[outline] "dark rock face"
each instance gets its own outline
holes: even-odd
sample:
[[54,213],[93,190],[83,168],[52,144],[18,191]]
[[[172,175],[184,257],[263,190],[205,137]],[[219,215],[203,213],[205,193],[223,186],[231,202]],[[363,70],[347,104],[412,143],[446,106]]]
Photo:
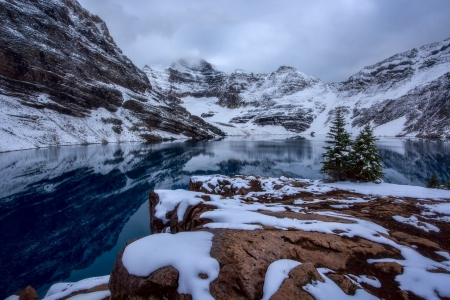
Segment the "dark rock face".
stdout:
[[374,124],[381,125],[400,118],[405,117],[406,121],[403,132],[404,134],[415,133],[420,137],[431,138],[437,138],[444,137],[450,140],[450,72],[425,85],[422,85],[417,87],[398,99],[392,100],[385,100],[369,108],[354,109],[353,114],[354,118],[352,124],[354,126],[361,126],[369,121],[373,121]]
[[[24,111],[29,115],[36,114],[33,120],[25,125],[19,125],[35,132],[39,126],[42,131],[62,131],[53,139],[37,138],[30,143],[36,146],[46,146],[58,144],[86,143],[106,141],[129,140],[148,140],[148,134],[162,140],[164,135],[149,133],[156,130],[194,138],[208,138],[223,134],[220,130],[191,115],[175,102],[168,106],[162,100],[161,95],[153,91],[147,76],[128,59],[115,44],[104,22],[84,9],[74,0],[55,1],[51,0],[1,1],[0,6],[0,96],[4,96],[5,105],[14,106]],[[127,117],[129,125],[111,123],[107,128],[110,134],[101,131],[102,124],[97,122],[96,126],[88,125],[80,129],[76,128],[77,119],[92,117],[92,112],[101,108],[113,115],[117,113],[123,122]],[[5,124],[1,124],[0,133],[10,138],[28,140],[20,131],[2,128],[15,122],[21,115],[14,117],[7,110],[2,117],[8,118]],[[69,121],[72,125],[61,124],[45,114],[49,111],[76,118]],[[80,140],[76,142],[64,137],[64,132]],[[43,122],[55,122],[48,128],[42,127]],[[0,151],[20,149],[19,148],[9,147]],[[90,141],[89,135],[96,136],[94,141]],[[30,145],[21,147],[34,147]]]
[[[133,65],[115,44],[109,33],[105,23],[98,17],[92,15],[81,7],[76,1],[66,0],[60,2],[45,0],[39,1],[3,1],[0,5],[0,15],[2,31],[0,37],[0,82],[4,90],[9,94],[17,95],[23,99],[23,104],[56,110],[62,113],[77,116],[84,116],[92,109],[103,107],[110,111],[116,111],[123,103],[123,94],[116,86],[120,86],[138,93],[144,93],[151,90],[151,85],[143,72]],[[46,93],[54,103],[37,103],[33,93]]]

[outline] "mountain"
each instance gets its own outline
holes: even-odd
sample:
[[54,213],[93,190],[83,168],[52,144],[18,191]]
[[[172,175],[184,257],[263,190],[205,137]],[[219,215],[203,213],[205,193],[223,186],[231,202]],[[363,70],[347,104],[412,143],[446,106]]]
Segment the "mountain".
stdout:
[[182,60],[161,71],[155,70],[147,66],[143,69],[154,88],[169,102],[179,103],[192,113],[206,120],[229,134],[309,133],[313,131],[317,133],[327,133],[332,111],[338,106],[344,106],[348,124],[347,129],[355,134],[368,121],[374,125],[376,135],[399,136],[412,136],[432,138],[450,138],[450,40],[447,39],[441,42],[430,44],[395,55],[379,63],[364,68],[344,82],[328,84],[315,77],[303,73],[291,67],[283,66],[271,73],[256,74],[238,70],[229,75],[217,70],[209,63],[203,60]]
[[193,114],[200,116],[229,134],[246,135],[250,134],[273,133],[302,132],[306,130],[314,119],[325,109],[326,98],[330,91],[328,86],[317,78],[300,72],[294,68],[283,66],[273,73],[267,74],[255,74],[239,70],[229,75],[214,69],[212,65],[203,60],[193,61],[180,60],[163,71],[159,71],[146,66],[143,70],[156,90],[169,100],[180,104]]
[[106,24],[97,16],[91,14],[80,6],[76,0],[40,0],[36,1],[26,0],[14,1],[0,0],[0,102],[2,109],[0,113],[0,152],[5,151],[56,145],[157,140],[180,138],[209,138],[219,135],[224,135],[221,131],[189,113],[179,105],[167,104],[158,93],[154,91],[147,77],[118,48],[109,34]]

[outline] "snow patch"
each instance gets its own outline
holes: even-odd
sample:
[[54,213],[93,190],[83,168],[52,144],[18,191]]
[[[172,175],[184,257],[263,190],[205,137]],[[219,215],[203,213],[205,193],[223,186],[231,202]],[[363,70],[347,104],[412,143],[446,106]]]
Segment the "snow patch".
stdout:
[[440,232],[439,228],[433,225],[423,221],[419,221],[417,217],[413,215],[412,217],[407,218],[400,216],[393,216],[393,220],[394,219],[399,222],[414,226],[414,227],[418,228],[427,232],[431,231]]
[[285,279],[289,277],[290,271],[302,263],[292,260],[286,259],[282,259],[274,262],[270,264],[268,268],[266,273],[265,278],[263,289],[263,296],[262,300],[269,300],[273,294],[275,294],[282,284]]
[[64,283],[57,283],[51,286],[43,299],[46,300],[56,300],[67,296],[77,291],[85,290],[104,284],[108,284],[110,276],[106,275],[107,276],[89,278],[73,283],[74,282]]
[[[163,233],[151,235],[138,240],[132,243],[126,247],[122,257],[122,262],[129,273],[138,276],[147,276],[159,269],[166,266],[171,266],[178,270],[179,274],[179,282],[178,292],[181,294],[191,294],[194,300],[201,299],[213,299],[209,292],[209,284],[216,279],[219,273],[220,267],[218,262],[210,256],[213,234],[208,232],[182,232],[175,234]],[[201,278],[199,274],[207,274],[205,279]]]
[[364,300],[369,300],[378,299],[378,298],[370,294],[363,289],[357,289],[355,295],[351,296],[344,293],[340,287],[325,275],[325,274],[333,271],[325,268],[318,268],[317,270],[325,282],[315,281],[303,287],[303,289],[313,295],[314,298],[318,300],[326,300],[330,299],[343,300],[351,300],[355,299]]
[[90,293],[84,294],[82,294],[76,295],[67,299],[68,300],[101,300],[106,298],[110,296],[111,295],[110,291],[99,291]]

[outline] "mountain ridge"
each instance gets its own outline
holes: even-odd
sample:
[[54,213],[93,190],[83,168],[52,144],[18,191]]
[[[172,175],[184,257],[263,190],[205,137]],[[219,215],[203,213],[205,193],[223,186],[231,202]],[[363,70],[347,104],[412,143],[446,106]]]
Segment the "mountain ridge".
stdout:
[[[379,135],[398,136],[410,136],[432,138],[450,138],[450,125],[447,100],[450,96],[448,79],[450,75],[450,37],[442,41],[429,44],[394,55],[378,63],[365,67],[344,81],[337,83],[326,83],[315,77],[304,73],[292,67],[282,66],[270,73],[254,73],[239,71],[229,74],[217,70],[204,60],[199,60],[204,65],[208,65],[208,77],[184,67],[180,70],[176,68],[179,63],[174,63],[168,68],[158,71],[146,65],[143,69],[153,86],[167,99],[180,103],[189,110],[194,104],[201,107],[189,111],[199,116],[231,135],[236,134],[248,135],[274,133],[293,134],[314,132],[326,134],[333,110],[338,106],[343,106],[347,114],[348,130],[355,134],[366,122],[371,122]],[[242,110],[239,112],[223,111],[226,109]],[[209,100],[196,100],[191,98],[209,98]],[[234,115],[226,119],[225,114]]]

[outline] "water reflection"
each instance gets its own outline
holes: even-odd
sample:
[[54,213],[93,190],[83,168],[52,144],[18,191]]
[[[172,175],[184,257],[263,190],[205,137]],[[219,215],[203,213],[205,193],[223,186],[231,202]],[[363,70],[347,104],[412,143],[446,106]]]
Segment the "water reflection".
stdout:
[[[192,175],[221,173],[226,175],[245,174],[272,176],[286,175],[314,179],[323,178],[319,172],[324,137],[309,138],[261,140],[249,138],[234,138],[211,142],[178,142],[154,145],[132,144],[60,148],[24,151],[0,154],[0,235],[1,249],[0,297],[6,297],[16,290],[30,284],[42,291],[47,284],[63,280],[78,280],[85,277],[103,275],[111,270],[115,257],[126,241],[149,233],[149,223],[146,203],[148,191],[155,188],[186,188]],[[450,180],[450,149],[447,143],[384,139],[378,144],[385,166],[385,181],[405,184],[424,185],[433,171],[442,180]]]

